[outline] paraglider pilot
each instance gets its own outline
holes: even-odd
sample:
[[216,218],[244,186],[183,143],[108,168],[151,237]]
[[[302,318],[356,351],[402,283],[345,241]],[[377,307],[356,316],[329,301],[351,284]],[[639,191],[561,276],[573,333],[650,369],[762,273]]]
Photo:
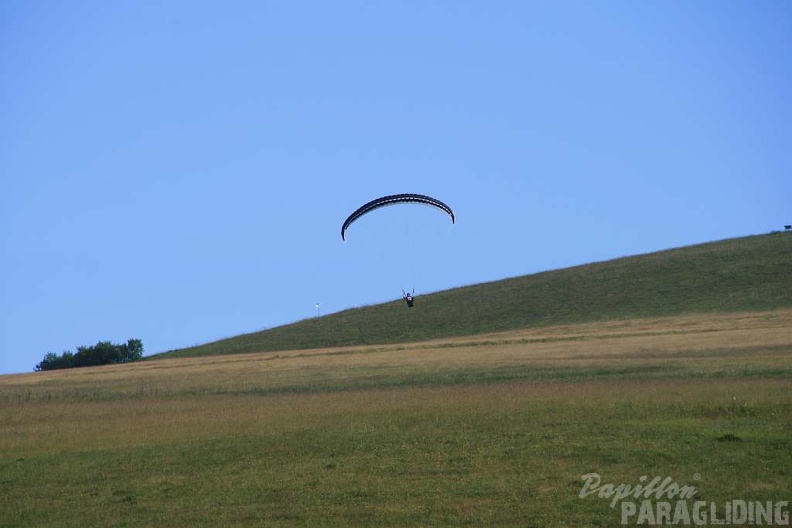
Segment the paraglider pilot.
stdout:
[[408,307],[412,308],[414,304],[414,298],[412,293],[407,292],[403,292],[403,297],[406,302]]

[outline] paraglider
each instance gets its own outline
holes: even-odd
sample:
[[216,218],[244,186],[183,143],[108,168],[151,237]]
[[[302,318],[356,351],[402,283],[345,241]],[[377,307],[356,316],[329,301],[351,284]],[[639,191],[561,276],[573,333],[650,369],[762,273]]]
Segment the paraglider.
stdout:
[[455,223],[455,217],[451,208],[447,205],[439,200],[425,195],[407,193],[403,194],[388,195],[371,201],[365,204],[353,212],[344,222],[341,229],[342,240],[345,240],[345,235],[346,231],[351,224],[364,215],[379,208],[392,205],[411,203],[416,203],[434,207],[444,212],[450,217],[452,224]]
[[[426,195],[410,193],[403,193],[384,196],[368,202],[363,205],[350,214],[343,223],[341,229],[341,236],[344,241],[346,232],[350,225],[363,216],[379,208],[392,205],[414,203],[431,206],[443,212],[449,216],[453,225],[455,222],[455,216],[453,211],[448,205],[437,199]],[[414,288],[412,292],[406,292],[402,290],[404,299],[408,308],[414,307]]]

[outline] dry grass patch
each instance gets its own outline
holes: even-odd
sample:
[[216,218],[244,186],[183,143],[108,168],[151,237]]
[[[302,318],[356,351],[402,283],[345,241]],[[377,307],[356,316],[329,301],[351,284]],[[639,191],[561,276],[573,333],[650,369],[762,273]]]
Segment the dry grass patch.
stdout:
[[773,369],[781,373],[792,370],[792,309],[758,313],[697,315],[565,326],[405,345],[353,347],[206,357],[165,359],[131,364],[0,377],[0,399],[19,401],[63,399],[112,399],[299,390],[342,390],[399,384],[449,383],[496,377],[542,379],[562,372],[579,377],[605,372],[647,372],[654,369],[660,375],[673,369],[676,377],[683,371],[689,375],[719,375],[734,370]]

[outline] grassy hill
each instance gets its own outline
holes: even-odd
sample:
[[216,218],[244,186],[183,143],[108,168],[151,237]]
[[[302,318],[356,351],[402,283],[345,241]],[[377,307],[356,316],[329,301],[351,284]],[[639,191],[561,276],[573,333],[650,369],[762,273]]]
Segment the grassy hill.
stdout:
[[152,356],[159,357],[194,356],[356,345],[398,343],[495,332],[550,325],[590,322],[613,319],[674,315],[688,313],[766,310],[792,306],[792,233],[775,233],[708,243],[469,286],[420,296],[414,309],[407,309],[402,300],[352,309],[275,328]]
[[[184,358],[0,376],[0,525],[11,527],[156,526],[160,527],[467,526],[615,526],[620,522],[690,523],[696,503],[703,500],[708,520],[724,519],[724,505],[739,500],[774,512],[763,524],[784,524],[792,477],[792,273],[792,234],[778,234],[723,241],[422,295],[411,311],[401,301],[342,312],[169,354],[198,355],[364,343],[395,344]],[[698,493],[689,501],[673,499],[674,518],[660,512],[666,498],[628,498],[612,506],[610,497],[580,495],[589,474],[602,475],[602,483],[637,485],[641,476],[671,478],[676,486],[692,486]],[[459,335],[453,342],[406,342]],[[624,505],[641,506],[625,519]],[[690,510],[689,517],[677,517],[680,504]],[[474,335],[498,330],[514,330],[495,336]]]

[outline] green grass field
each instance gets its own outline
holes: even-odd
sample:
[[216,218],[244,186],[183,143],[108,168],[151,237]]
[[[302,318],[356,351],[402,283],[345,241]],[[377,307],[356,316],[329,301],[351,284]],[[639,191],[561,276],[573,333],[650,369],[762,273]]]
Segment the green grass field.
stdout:
[[[586,315],[586,306],[609,304],[606,284],[585,295],[600,279],[569,285],[575,276],[606,272],[582,269],[555,272],[555,288],[580,293],[579,307],[532,324],[487,325],[488,330],[440,332],[431,339],[379,338],[372,342],[309,347],[291,346],[241,354],[208,355],[205,348],[192,357],[162,357],[134,364],[0,376],[0,526],[60,527],[373,526],[619,526],[622,510],[596,494],[580,498],[584,474],[599,473],[603,483],[636,484],[642,476],[666,478],[697,489],[696,500],[719,504],[737,500],[778,503],[792,499],[792,303],[780,288],[789,284],[789,240],[773,235],[671,251],[632,262],[699,259],[699,273],[721,275],[731,253],[732,288],[720,285],[707,301],[696,298],[698,290],[684,282],[652,306]],[[645,269],[646,292],[615,290],[614,296],[644,298],[662,282]],[[536,301],[537,276],[491,284],[498,289],[529,282]],[[328,317],[359,317],[366,310],[389,312],[397,306],[383,305]],[[629,259],[596,265],[629,268]],[[691,309],[674,308],[685,297],[695,306]],[[464,289],[436,296],[464,294]]]

